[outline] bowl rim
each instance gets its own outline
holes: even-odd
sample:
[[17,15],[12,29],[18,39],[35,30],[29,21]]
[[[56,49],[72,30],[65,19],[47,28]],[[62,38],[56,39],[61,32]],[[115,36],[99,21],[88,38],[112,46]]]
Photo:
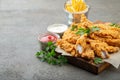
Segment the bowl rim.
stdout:
[[51,33],[54,33],[59,34],[64,32],[65,31],[58,32],[54,32],[53,30],[53,32],[48,29],[51,28],[51,27],[60,25],[65,27],[66,31],[68,28],[68,26],[64,24],[51,24],[53,25],[49,25],[47,28],[47,31]]
[[[50,35],[51,35],[57,38],[58,39],[60,39],[60,36],[59,35],[54,33],[47,32],[45,33],[39,34],[37,38],[39,42],[40,41],[41,43],[40,39],[45,36]],[[45,43],[44,41],[43,43]]]

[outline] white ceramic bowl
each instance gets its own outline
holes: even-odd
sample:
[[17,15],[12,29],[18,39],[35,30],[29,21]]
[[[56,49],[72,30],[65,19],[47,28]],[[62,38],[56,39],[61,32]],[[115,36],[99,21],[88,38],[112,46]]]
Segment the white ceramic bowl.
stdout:
[[47,31],[51,33],[61,34],[65,32],[68,28],[68,26],[64,24],[54,24],[49,26],[48,25]]
[[41,38],[45,36],[50,35],[54,36],[58,39],[61,37],[57,34],[53,33],[45,33],[43,34],[39,34],[38,39],[40,46],[40,47],[43,51],[46,47],[47,46],[47,42],[41,42]]

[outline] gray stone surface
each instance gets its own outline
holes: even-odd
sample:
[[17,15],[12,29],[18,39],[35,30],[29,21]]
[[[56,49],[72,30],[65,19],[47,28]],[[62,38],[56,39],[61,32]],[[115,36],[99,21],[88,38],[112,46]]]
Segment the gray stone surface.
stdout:
[[[38,34],[41,33],[46,32],[46,30],[47,26],[52,24],[55,23],[62,23],[66,24],[67,22],[66,16],[63,7],[65,0],[0,0],[0,80],[120,80],[120,69],[116,69],[112,67],[109,68],[100,74],[99,75],[95,75],[90,73],[86,71],[68,64],[63,66],[62,67],[49,65],[43,62],[41,62],[34,56],[37,51],[39,51],[39,45],[37,39]],[[89,13],[89,19],[93,21],[98,20],[106,21],[119,22],[120,20],[120,13],[119,15],[120,9],[119,10],[120,4],[120,0],[86,0],[87,2],[91,7],[91,9]]]

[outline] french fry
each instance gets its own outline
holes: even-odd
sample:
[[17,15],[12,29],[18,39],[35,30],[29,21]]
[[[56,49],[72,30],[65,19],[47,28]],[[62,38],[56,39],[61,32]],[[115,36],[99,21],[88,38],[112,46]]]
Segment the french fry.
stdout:
[[71,0],[71,4],[66,4],[66,10],[68,10],[70,12],[77,12],[84,11],[86,8],[86,2],[85,4],[84,0]]

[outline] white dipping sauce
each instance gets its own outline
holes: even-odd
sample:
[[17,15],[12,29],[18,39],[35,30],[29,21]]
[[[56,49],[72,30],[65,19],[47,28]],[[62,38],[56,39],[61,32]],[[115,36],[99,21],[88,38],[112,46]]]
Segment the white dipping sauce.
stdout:
[[54,24],[49,26],[48,26],[47,30],[50,32],[55,33],[62,33],[68,29],[68,26],[63,24]]

